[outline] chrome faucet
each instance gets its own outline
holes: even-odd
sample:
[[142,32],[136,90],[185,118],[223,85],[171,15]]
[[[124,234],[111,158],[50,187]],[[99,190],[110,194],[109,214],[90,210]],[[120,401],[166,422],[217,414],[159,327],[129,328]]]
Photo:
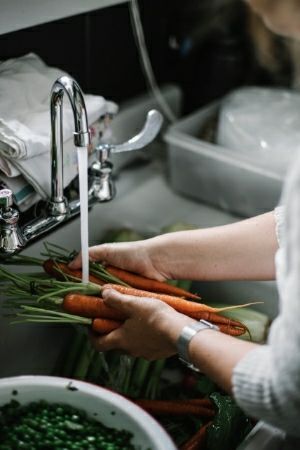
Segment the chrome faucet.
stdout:
[[[5,258],[21,250],[26,244],[72,218],[80,212],[80,203],[79,199],[68,202],[63,193],[63,104],[63,98],[66,93],[71,105],[74,118],[74,146],[79,147],[86,147],[87,151],[90,140],[86,108],[81,88],[75,80],[67,76],[63,76],[56,80],[52,87],[50,104],[51,120],[51,197],[44,207],[40,217],[27,224],[21,228],[18,226],[19,214],[12,206],[12,191],[5,189],[0,191],[0,257]],[[106,144],[99,144],[95,150],[97,158],[91,166],[92,180],[91,187],[89,191],[89,207],[98,202],[108,201],[113,198],[115,190],[112,180],[113,165],[109,158],[111,153],[137,150],[149,144],[157,136],[162,124],[162,116],[157,110],[153,110],[148,113],[146,122],[141,132],[127,142],[118,145]]]
[[50,215],[57,216],[68,213],[68,205],[63,194],[64,185],[63,182],[63,99],[65,93],[67,94],[73,111],[75,132],[74,133],[74,145],[77,147],[88,147],[90,140],[86,108],[82,92],[77,82],[68,76],[63,76],[56,80],[52,88],[50,106],[51,124],[51,197],[49,205]]

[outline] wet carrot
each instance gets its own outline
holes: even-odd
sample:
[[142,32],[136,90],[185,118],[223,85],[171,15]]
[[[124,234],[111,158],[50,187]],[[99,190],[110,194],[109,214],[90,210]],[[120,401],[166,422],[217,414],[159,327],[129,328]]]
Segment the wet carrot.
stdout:
[[[111,319],[101,318],[96,318],[92,320],[92,329],[99,334],[106,334],[118,328],[122,325],[122,321],[115,320]],[[232,336],[236,336],[236,337],[241,335],[244,334],[244,331],[240,329],[236,329],[232,327],[231,328],[227,327],[221,326],[220,331],[226,334],[228,334]],[[202,408],[206,409],[210,408],[204,407]],[[198,407],[198,404],[194,406]]]
[[121,326],[121,322],[110,319],[107,319],[97,318],[92,320],[92,322],[91,327],[93,331],[99,334],[107,334]]
[[202,313],[197,313],[189,316],[198,320],[203,319],[208,321],[218,326],[221,331],[232,336],[239,336],[248,333],[251,340],[251,333],[248,327],[244,324],[242,322],[225,317],[220,314],[216,313],[208,312],[200,312]]
[[[126,319],[125,315],[121,313],[117,310],[106,305],[100,297],[87,295],[76,293],[70,293],[65,296],[62,302],[62,307],[66,313],[94,319],[94,318],[111,319],[117,321],[122,321]],[[239,321],[232,321],[229,319],[214,313],[206,313],[203,317],[218,326],[221,332],[234,336],[239,336],[243,334],[247,331],[247,327],[243,326]],[[185,312],[186,316],[190,314]],[[189,315],[194,318],[193,314]]]
[[215,308],[201,303],[185,300],[181,298],[164,294],[155,293],[147,291],[137,289],[115,284],[105,284],[102,288],[107,288],[113,289],[117,291],[122,294],[135,296],[140,297],[152,298],[160,300],[166,303],[177,311],[190,316],[202,312],[219,312],[228,310],[241,308],[255,304],[259,302],[231,306],[219,308]]
[[[69,276],[77,278],[81,281],[82,277],[82,271],[79,269],[70,269],[66,263],[58,262],[51,259],[47,259],[49,260],[44,261],[43,266],[45,272],[49,275],[58,280],[65,281],[65,276],[67,277]],[[90,274],[89,277],[89,281],[95,284],[100,285],[104,285],[104,282],[95,276]]]
[[187,441],[184,445],[180,447],[180,450],[200,450],[204,449],[206,439],[206,435],[207,429],[211,424],[213,422],[208,422],[208,423],[204,425]]
[[152,414],[157,415],[186,415],[191,414],[199,416],[211,418],[214,417],[215,413],[214,409],[211,407],[203,406],[199,404],[189,403],[188,400],[182,401],[175,401],[155,400],[151,400],[143,399],[141,400],[135,400],[136,404]]
[[103,301],[100,297],[91,296],[80,294],[73,293],[71,294],[67,294],[64,298],[62,304],[63,309],[68,313],[84,317],[91,318],[104,318],[118,320],[124,320],[125,316],[117,310],[105,305]]
[[202,319],[207,321],[212,322],[217,325],[220,324],[246,329],[245,325],[239,321],[235,320],[225,317],[220,314],[211,312],[201,312],[199,313],[195,313],[192,317],[199,320]]
[[147,291],[157,292],[175,296],[194,299],[198,300],[202,298],[197,295],[185,290],[167,283],[154,280],[113,266],[108,265],[105,269],[111,274],[117,277],[129,285],[134,288],[141,289]]
[[201,405],[201,406],[209,408],[214,409],[214,404],[210,399],[205,397],[206,398],[192,398],[181,400],[179,401],[183,402],[187,402],[190,404]]
[[245,334],[246,330],[246,329],[237,328],[227,325],[217,324],[217,325],[222,333],[227,334],[231,336],[235,336],[237,337],[242,335]]

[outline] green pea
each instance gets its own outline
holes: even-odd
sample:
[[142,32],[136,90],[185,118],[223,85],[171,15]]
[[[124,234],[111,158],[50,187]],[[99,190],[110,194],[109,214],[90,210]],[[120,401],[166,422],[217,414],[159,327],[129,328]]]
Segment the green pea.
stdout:
[[49,404],[45,401],[33,402],[29,405],[21,406],[18,402],[14,401],[0,408],[0,426],[2,432],[0,436],[0,450],[13,450],[17,449],[36,450],[105,450],[125,450],[125,448],[132,450],[135,448],[130,444],[131,434],[126,431],[119,431],[106,427],[101,423],[89,418],[85,412],[70,406],[61,404]]

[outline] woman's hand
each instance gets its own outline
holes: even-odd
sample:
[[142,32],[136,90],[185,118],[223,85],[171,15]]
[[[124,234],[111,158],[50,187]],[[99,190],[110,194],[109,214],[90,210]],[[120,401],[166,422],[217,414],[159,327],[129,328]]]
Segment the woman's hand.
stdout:
[[[95,261],[103,262],[108,265],[112,265],[128,271],[131,271],[152,279],[163,281],[167,278],[156,266],[155,262],[155,257],[151,257],[151,247],[146,239],[141,241],[121,243],[111,243],[94,246],[89,248],[89,255],[90,261],[97,262]],[[76,255],[78,256],[68,265],[72,269],[76,269],[81,267],[81,254]]]
[[142,357],[149,360],[154,360],[168,357],[176,353],[176,342],[183,327],[194,320],[177,312],[172,308],[164,303],[155,299],[143,298],[126,295],[121,294],[111,289],[104,289],[102,295],[105,304],[120,311],[128,318],[121,327],[104,336],[92,335],[93,346],[99,351],[105,351],[116,349],[123,351],[128,354],[135,357]]
[[[135,297],[121,294],[111,289],[103,289],[103,298],[106,305],[123,313],[127,318],[122,326],[108,334],[103,336],[92,334],[91,339],[96,350],[103,352],[110,350],[120,350],[131,356],[152,360],[167,358],[177,353],[176,343],[184,326],[195,322],[195,320],[179,313],[166,304],[156,299]],[[219,384],[224,390],[230,392],[232,387],[232,375],[235,366],[247,353],[255,348],[257,344],[237,339],[214,330],[207,329],[196,334],[189,344],[189,355],[192,363],[213,380]]]

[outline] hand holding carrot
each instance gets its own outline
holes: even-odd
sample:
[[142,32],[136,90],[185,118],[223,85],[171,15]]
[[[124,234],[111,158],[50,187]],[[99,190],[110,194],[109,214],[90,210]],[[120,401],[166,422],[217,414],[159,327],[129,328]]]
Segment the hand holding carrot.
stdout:
[[[95,262],[103,262],[107,264],[139,274],[143,275],[154,280],[164,281],[167,277],[163,275],[156,266],[150,255],[150,246],[147,245],[147,240],[143,241],[121,243],[112,243],[99,245],[90,247],[89,252],[90,261]],[[80,252],[69,265],[72,270],[80,268],[82,263],[81,260],[81,255]]]
[[[205,281],[230,280],[270,280],[275,278],[275,267],[274,260],[278,245],[275,230],[275,223],[274,214],[271,212],[229,225],[193,230],[174,232],[139,241],[123,243],[104,244],[90,248],[90,261],[97,261],[160,281],[169,279],[180,280],[201,280]],[[81,257],[80,255],[68,266],[73,269],[81,268]]]
[[121,327],[104,336],[93,335],[92,340],[96,349],[100,351],[107,351],[113,349],[118,349],[124,351],[132,356],[153,360],[168,357],[176,353],[176,341],[183,327],[194,320],[184,315],[177,312],[173,308],[159,300],[148,298],[142,298],[121,294],[111,289],[105,289],[102,294],[105,305],[116,310],[128,318]]

